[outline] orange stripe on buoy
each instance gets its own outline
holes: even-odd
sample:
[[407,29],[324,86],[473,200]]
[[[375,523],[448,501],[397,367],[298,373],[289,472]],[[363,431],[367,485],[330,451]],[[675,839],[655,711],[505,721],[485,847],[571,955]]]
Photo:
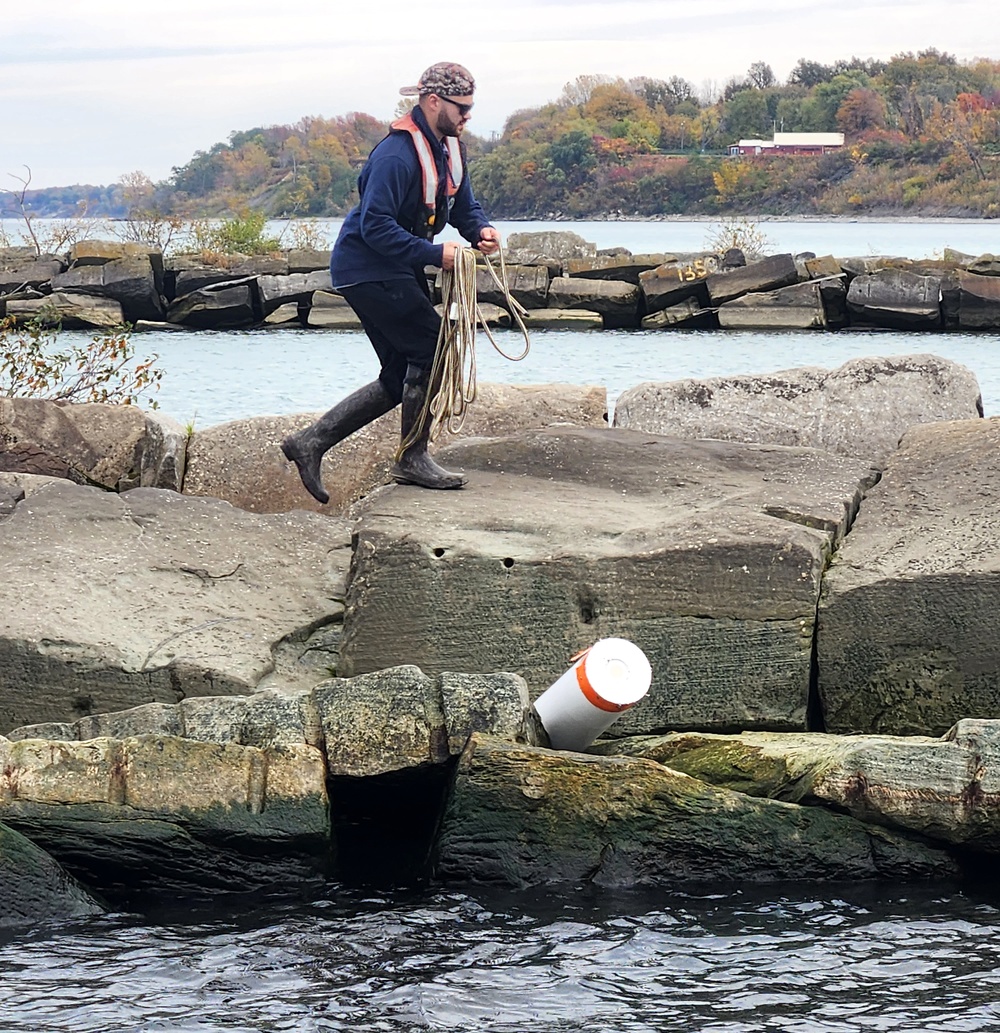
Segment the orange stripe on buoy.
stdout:
[[598,694],[590,683],[586,673],[585,659],[576,666],[578,684],[584,696],[594,707],[609,713],[619,713],[629,708],[633,704],[616,704],[606,700]]

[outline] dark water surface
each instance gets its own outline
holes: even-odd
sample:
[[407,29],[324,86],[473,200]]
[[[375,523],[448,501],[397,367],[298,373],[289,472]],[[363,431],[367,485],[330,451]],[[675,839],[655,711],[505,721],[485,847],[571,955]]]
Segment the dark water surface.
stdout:
[[1000,910],[995,902],[974,892],[920,887],[787,887],[712,893],[610,893],[575,886],[533,896],[485,891],[470,895],[436,892],[374,897],[351,891],[306,905],[266,907],[238,914],[156,916],[156,920],[119,916],[0,942],[0,1029],[24,1031],[373,1031],[439,1030],[508,1033],[571,1031],[714,1033],[862,1033],[868,1031],[961,1031],[1000,1029]]

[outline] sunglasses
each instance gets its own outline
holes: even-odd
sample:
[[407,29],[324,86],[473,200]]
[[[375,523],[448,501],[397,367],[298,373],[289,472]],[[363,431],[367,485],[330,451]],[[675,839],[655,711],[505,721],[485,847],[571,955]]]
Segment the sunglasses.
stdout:
[[474,105],[473,103],[460,103],[449,97],[439,96],[440,99],[455,106],[462,117],[468,116],[472,110]]

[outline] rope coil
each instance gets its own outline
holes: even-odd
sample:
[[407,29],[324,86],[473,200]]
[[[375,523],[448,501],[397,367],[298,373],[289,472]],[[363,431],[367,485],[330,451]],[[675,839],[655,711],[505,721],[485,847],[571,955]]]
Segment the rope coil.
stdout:
[[424,409],[410,434],[401,443],[399,455],[419,439],[430,419],[429,441],[435,441],[443,425],[452,435],[460,431],[469,405],[475,400],[477,391],[475,345],[476,330],[479,323],[496,352],[510,361],[521,361],[529,354],[530,341],[524,321],[525,309],[510,293],[505,260],[500,248],[497,268],[489,256],[485,256],[485,266],[499,290],[524,339],[524,350],[518,355],[509,355],[499,346],[483,315],[477,299],[476,282],[478,252],[470,248],[460,248],[455,255],[454,270],[444,271],[442,283],[443,314],[430,377],[430,388]]

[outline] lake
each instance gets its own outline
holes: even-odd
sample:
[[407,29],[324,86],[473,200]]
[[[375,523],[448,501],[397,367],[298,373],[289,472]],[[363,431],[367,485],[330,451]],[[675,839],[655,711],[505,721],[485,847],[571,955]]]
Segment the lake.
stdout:
[[936,886],[718,887],[712,890],[617,893],[573,885],[538,893],[417,891],[388,893],[333,888],[322,898],[298,905],[264,903],[197,914],[177,910],[148,917],[122,915],[0,942],[0,1028],[7,1033],[151,1033],[155,1031],[410,1033],[420,1030],[476,1033],[935,1033],[1000,1030],[1000,911],[994,894]]

